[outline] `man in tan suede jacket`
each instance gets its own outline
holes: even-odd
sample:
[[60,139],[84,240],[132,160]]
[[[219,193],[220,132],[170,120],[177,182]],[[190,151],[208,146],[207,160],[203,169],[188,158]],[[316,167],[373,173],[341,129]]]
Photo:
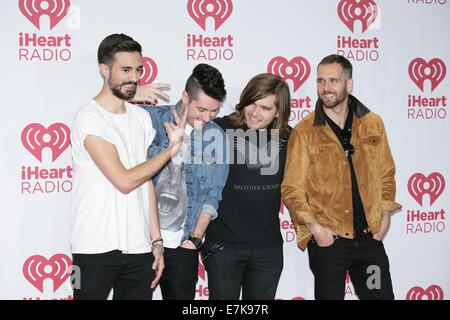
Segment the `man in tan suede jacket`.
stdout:
[[296,229],[298,244],[301,249],[308,248],[310,266],[315,278],[315,299],[344,299],[346,273],[349,272],[356,292],[360,299],[394,299],[389,268],[389,262],[382,241],[389,227],[391,214],[402,206],[395,202],[395,167],[384,126],[380,117],[372,112],[350,93],[353,88],[352,65],[345,57],[333,54],[324,58],[318,65],[317,74],[318,101],[314,112],[304,119],[294,128],[289,140],[284,180],[282,186],[282,195]]

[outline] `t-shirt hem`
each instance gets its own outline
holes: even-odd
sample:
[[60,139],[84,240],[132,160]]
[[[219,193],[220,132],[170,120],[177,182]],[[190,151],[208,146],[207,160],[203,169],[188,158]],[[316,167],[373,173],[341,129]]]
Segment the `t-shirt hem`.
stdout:
[[118,250],[123,252],[127,254],[134,254],[149,253],[152,251],[150,246],[144,248],[140,248],[129,250],[125,250],[122,248],[117,247],[119,246],[110,246],[112,247],[94,248],[72,247],[72,251],[71,249],[72,254],[96,254],[105,253],[111,251]]

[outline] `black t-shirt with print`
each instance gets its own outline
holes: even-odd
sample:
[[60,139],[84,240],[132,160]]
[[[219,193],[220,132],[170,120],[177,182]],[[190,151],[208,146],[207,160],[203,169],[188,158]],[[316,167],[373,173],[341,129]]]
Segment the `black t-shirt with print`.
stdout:
[[[207,230],[206,237],[206,242],[210,244],[217,243],[237,249],[261,249],[279,246],[283,242],[280,230],[279,219],[279,212],[281,200],[281,184],[283,178],[287,144],[287,137],[283,140],[270,137],[271,130],[250,130],[247,126],[235,127],[231,124],[228,116],[214,120],[227,134],[227,141],[232,142],[233,154],[233,162],[230,166],[228,179],[222,193],[222,199],[219,204],[218,217],[212,221]],[[270,150],[279,148],[278,156],[271,154]],[[273,158],[279,160],[274,162]],[[281,143],[276,143],[277,139]]]

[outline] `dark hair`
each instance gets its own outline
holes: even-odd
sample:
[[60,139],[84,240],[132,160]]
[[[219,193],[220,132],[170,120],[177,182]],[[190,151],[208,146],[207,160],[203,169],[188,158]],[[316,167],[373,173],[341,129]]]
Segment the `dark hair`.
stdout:
[[265,98],[270,95],[275,95],[275,105],[279,114],[278,117],[273,120],[271,128],[280,130],[280,138],[286,139],[289,133],[288,124],[290,113],[290,108],[291,100],[289,87],[285,80],[280,77],[279,76],[267,73],[263,73],[255,76],[250,80],[240,95],[240,100],[236,107],[236,111],[229,116],[231,123],[236,126],[242,126],[245,122],[244,108],[252,104],[256,101]]
[[104,39],[100,44],[98,50],[98,64],[105,64],[111,66],[114,59],[114,55],[118,52],[139,52],[142,56],[142,49],[141,45],[132,38],[124,34],[111,34]]
[[190,101],[195,100],[200,89],[208,96],[221,102],[225,101],[226,93],[225,86],[223,77],[219,70],[214,67],[207,64],[202,63],[197,65],[188,79],[186,83],[185,90],[187,92]]
[[352,77],[352,65],[349,60],[344,57],[345,56],[335,54],[331,54],[322,59],[320,63],[318,64],[317,69],[322,65],[337,63],[341,65],[344,71],[348,73],[350,80]]

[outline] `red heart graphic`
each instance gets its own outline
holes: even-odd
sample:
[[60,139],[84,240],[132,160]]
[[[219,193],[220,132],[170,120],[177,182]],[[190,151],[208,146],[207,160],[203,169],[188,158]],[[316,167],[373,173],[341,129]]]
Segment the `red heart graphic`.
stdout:
[[143,72],[140,79],[140,83],[141,87],[142,85],[151,84],[155,79],[158,73],[158,68],[156,62],[152,59],[148,57],[144,57],[142,58],[143,66]]
[[[295,57],[289,61],[283,57],[278,56],[273,58],[272,58],[268,64],[267,71],[268,72],[279,76],[286,80],[293,80],[293,86],[295,93],[308,78],[311,72],[311,68],[309,62],[304,58],[300,56]],[[290,68],[290,71],[287,69]]]
[[[43,283],[45,279],[53,279],[53,292],[55,292],[66,280],[70,275],[72,263],[70,258],[64,254],[56,254],[48,260],[44,257],[40,255],[35,255],[28,258],[23,265],[23,273],[26,279],[43,294]],[[50,267],[50,271],[45,271],[46,267]]]
[[412,175],[408,181],[408,190],[412,197],[422,206],[423,200],[423,196],[428,193],[430,197],[430,207],[435,202],[445,189],[445,179],[441,174],[437,172],[433,172],[427,177],[421,173],[417,173]]
[[430,286],[424,290],[424,289],[418,286],[411,288],[408,292],[406,296],[406,300],[424,300],[425,296],[427,298],[426,300],[442,300],[444,299],[444,293],[441,287],[437,285],[432,285]]
[[231,14],[233,9],[233,5],[231,0],[189,0],[187,4],[187,9],[189,14],[196,23],[206,32],[206,19],[209,17],[213,18],[215,23],[215,31],[228,19]]
[[[70,7],[70,0],[19,0],[19,8],[22,13],[36,28],[40,30],[40,19],[42,15],[48,15],[50,22],[50,30],[60,22],[67,14]],[[44,6],[43,4],[47,4]]]
[[440,59],[436,58],[431,59],[428,63],[422,58],[414,58],[410,63],[408,69],[409,75],[411,79],[418,87],[423,93],[424,89],[424,80],[430,80],[431,84],[431,91],[433,91],[440,83],[444,78],[446,74],[446,66],[444,62]]
[[[35,157],[42,163],[42,150],[47,147],[52,150],[52,162],[54,162],[66,149],[70,144],[70,131],[69,127],[62,123],[54,123],[46,129],[45,127],[38,123],[33,123],[26,126],[23,130],[21,136],[21,140],[24,147]],[[46,136],[49,141],[44,141]]]
[[355,21],[359,20],[362,25],[362,32],[364,33],[368,28],[376,19],[378,15],[378,8],[374,0],[361,0],[358,2],[355,0],[341,0],[338,5],[337,12],[339,17],[345,25],[349,28],[351,32],[354,32],[354,25]]

